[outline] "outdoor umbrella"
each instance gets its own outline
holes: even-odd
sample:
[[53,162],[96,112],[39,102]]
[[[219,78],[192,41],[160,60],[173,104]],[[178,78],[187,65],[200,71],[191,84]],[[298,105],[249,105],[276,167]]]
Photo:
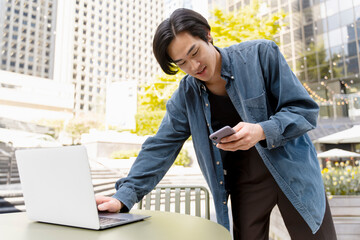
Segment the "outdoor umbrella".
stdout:
[[347,143],[360,143],[360,125],[354,125],[352,128],[342,131],[323,137],[316,140],[315,142],[322,143],[332,144]]
[[360,157],[360,154],[353,152],[340,149],[336,148],[323,152],[317,154],[318,158],[345,158],[356,157]]

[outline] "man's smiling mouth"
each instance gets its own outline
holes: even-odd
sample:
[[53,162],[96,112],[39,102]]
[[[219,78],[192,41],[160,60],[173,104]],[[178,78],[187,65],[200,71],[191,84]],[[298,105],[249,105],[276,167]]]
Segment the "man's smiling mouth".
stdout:
[[206,68],[206,66],[204,66],[202,70],[198,72],[197,71],[197,75],[201,75],[204,71]]

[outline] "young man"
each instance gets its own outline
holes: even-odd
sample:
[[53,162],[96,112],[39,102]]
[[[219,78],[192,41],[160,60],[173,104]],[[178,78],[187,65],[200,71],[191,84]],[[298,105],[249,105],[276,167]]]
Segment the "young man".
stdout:
[[[232,210],[234,239],[259,240],[268,238],[270,213],[274,206],[278,205],[292,239],[336,239],[332,218],[327,202],[315,149],[306,132],[315,127],[318,113],[318,106],[310,97],[290,69],[275,43],[265,40],[248,41],[223,49],[213,46],[208,23],[199,13],[185,9],[179,9],[159,25],[154,37],[153,48],[155,57],[166,74],[176,74],[178,67],[188,74],[181,81],[179,87],[167,104],[167,111],[156,135],[149,138],[144,144],[128,176],[118,181],[116,185],[117,193],[112,197],[97,197],[99,211],[126,211],[156,186],[173,163],[185,140],[191,135],[199,164],[212,193],[214,200],[218,222],[229,229],[229,224],[227,203],[230,195]],[[225,125],[232,126],[236,133],[222,139],[220,144],[212,143],[207,136]]]

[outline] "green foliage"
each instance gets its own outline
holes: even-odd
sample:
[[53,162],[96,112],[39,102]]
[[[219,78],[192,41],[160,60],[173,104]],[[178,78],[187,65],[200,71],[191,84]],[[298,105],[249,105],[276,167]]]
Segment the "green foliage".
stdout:
[[226,14],[220,9],[213,10],[214,20],[210,21],[210,25],[212,29],[212,36],[214,39],[214,45],[221,47],[225,47],[248,40],[259,39],[266,39],[275,41],[274,35],[278,33],[284,24],[280,23],[282,19],[284,19],[286,15],[283,11],[274,13],[266,16],[260,15],[260,4],[258,0],[253,0],[251,4],[244,7],[235,12],[230,12]]
[[[139,150],[122,150],[111,153],[111,157],[113,159],[128,159],[132,157],[137,157],[139,152]],[[174,163],[174,165],[178,166],[182,166],[186,167],[190,165],[191,161],[187,150],[186,149],[182,149],[176,159]]]
[[322,175],[326,191],[328,195],[360,195],[360,168],[358,160],[355,165],[351,165],[349,161],[345,163],[343,162],[339,163],[335,163],[335,166],[332,166],[330,160],[322,171]]
[[102,125],[101,124],[97,119],[86,117],[78,117],[70,120],[65,129],[66,132],[71,136],[73,144],[75,144],[79,143],[81,138],[81,134],[86,133],[88,133],[91,128],[98,128]]
[[52,137],[56,138],[62,130],[64,126],[64,122],[66,122],[62,119],[41,119],[37,121],[36,120],[36,125],[37,124],[53,128],[54,130],[54,134],[51,134]]
[[187,167],[188,166],[190,165],[191,161],[187,150],[186,149],[182,149],[176,159],[174,163],[174,165]]
[[111,154],[111,158],[114,159],[128,159],[132,157],[137,157],[138,155],[139,150],[122,150],[114,152]]
[[157,131],[158,128],[165,113],[165,110],[152,111],[148,111],[144,110],[142,111],[138,111],[138,112],[135,116],[136,124],[136,128],[135,133],[142,136],[147,135],[154,135]]
[[141,90],[138,94],[138,109],[137,113],[135,117],[136,123],[136,128],[135,133],[139,135],[151,135],[155,134],[166,111],[166,103],[178,86],[179,83],[185,74],[182,72],[175,75],[163,75],[159,77],[154,81],[148,84],[141,86]]

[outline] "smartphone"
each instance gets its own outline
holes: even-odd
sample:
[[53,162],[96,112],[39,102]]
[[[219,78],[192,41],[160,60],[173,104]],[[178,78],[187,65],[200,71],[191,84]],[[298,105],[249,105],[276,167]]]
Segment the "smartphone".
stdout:
[[227,136],[231,135],[235,133],[235,129],[234,131],[230,126],[226,126],[213,133],[209,136],[210,139],[218,143],[220,143],[221,139]]

